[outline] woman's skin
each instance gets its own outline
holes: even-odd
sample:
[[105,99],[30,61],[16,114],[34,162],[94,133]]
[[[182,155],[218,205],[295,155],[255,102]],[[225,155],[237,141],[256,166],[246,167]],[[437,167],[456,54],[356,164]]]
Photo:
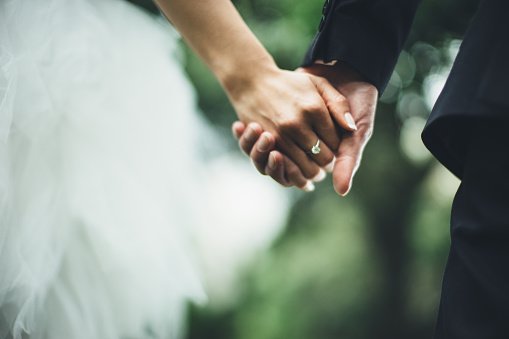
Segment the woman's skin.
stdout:
[[[322,77],[302,72],[293,72],[279,69],[273,59],[250,30],[242,19],[230,0],[156,0],[161,9],[187,42],[214,73],[225,90],[242,123],[257,123],[261,130],[269,132],[278,150],[291,159],[295,166],[288,174],[292,182],[299,187],[310,187],[310,179],[323,177],[323,168],[332,163],[340,142],[338,126],[348,131],[356,130],[355,124],[349,123],[345,117],[350,111],[347,99],[333,87]],[[319,155],[311,155],[310,150],[317,140],[321,141]],[[260,147],[271,147],[269,140],[264,145],[263,138]]]
[[[351,190],[353,178],[360,164],[363,151],[371,136],[373,131],[378,92],[376,88],[368,82],[356,71],[346,64],[339,62],[334,66],[314,65],[302,69],[302,71],[321,76],[325,78],[340,92],[348,99],[352,115],[358,128],[354,133],[343,133],[341,141],[332,170],[334,188],[339,195],[344,196]],[[301,182],[305,179],[301,176],[288,174],[294,173],[296,166],[292,160],[282,154],[276,149],[273,136],[268,132],[264,131],[254,123],[247,125],[238,121],[233,124],[233,134],[239,141],[239,145],[244,152],[250,156],[254,165],[261,173],[269,176],[277,182],[286,187],[293,186],[300,187]],[[260,148],[260,143],[265,139],[269,147]]]

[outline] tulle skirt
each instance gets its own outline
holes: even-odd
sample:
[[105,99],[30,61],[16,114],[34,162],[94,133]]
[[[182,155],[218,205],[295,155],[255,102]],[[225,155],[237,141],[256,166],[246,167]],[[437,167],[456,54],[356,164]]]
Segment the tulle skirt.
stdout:
[[203,123],[197,118],[194,93],[179,64],[176,34],[169,26],[129,4],[116,0],[3,0],[0,7],[0,338],[63,339],[176,338],[179,334],[187,300],[203,300],[204,296],[196,271],[188,231],[194,223],[201,203],[200,178],[192,175],[200,164],[196,150],[198,137],[203,131]]

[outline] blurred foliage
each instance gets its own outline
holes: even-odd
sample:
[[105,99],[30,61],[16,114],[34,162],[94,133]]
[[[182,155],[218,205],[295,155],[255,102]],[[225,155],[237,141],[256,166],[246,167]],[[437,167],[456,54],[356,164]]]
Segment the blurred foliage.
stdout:
[[[297,194],[285,232],[268,251],[244,271],[241,298],[228,309],[195,309],[192,313],[190,339],[291,339],[431,338],[439,296],[441,277],[448,249],[448,223],[451,198],[456,182],[441,169],[426,153],[419,155],[419,130],[430,111],[428,81],[432,75],[446,73],[452,61],[451,49],[462,36],[478,4],[478,0],[425,0],[421,6],[407,44],[379,106],[374,136],[366,150],[363,164],[356,178],[351,196],[343,200],[333,192],[330,181],[320,185],[314,194]],[[322,2],[314,0],[236,0],[235,4],[252,29],[283,68],[292,69],[298,67],[315,32],[321,15]],[[205,115],[216,127],[229,133],[229,126],[236,117],[220,86],[203,64],[187,49],[187,71],[199,93],[199,103]]]

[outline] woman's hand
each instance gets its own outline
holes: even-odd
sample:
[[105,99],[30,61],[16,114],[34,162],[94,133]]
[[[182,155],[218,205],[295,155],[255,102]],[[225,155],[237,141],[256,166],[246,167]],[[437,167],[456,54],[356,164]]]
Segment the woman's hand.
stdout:
[[[270,132],[274,138],[275,146],[279,151],[289,157],[297,167],[296,171],[300,171],[305,178],[311,179],[322,175],[320,169],[332,163],[340,142],[339,131],[336,127],[335,120],[346,130],[352,131],[357,128],[345,114],[349,114],[349,107],[346,98],[342,95],[323,78],[309,74],[287,71],[275,68],[244,77],[237,77],[224,81],[223,85],[227,92],[240,120],[245,123],[257,122],[262,130]],[[320,140],[320,154],[311,154],[311,148]]]
[[[253,164],[261,174],[268,175],[284,187],[290,187],[295,186],[307,192],[315,190],[314,182],[322,181],[326,176],[325,170],[320,170],[320,174],[316,176],[312,181],[304,177],[298,166],[294,164],[292,160],[275,149],[275,140],[271,133],[267,132],[263,132],[262,128],[256,123],[250,123],[246,126],[243,122],[237,121],[232,125],[232,131],[239,143],[240,148],[251,158]],[[329,166],[329,172],[332,166]]]
[[[312,178],[320,174],[320,166],[325,166],[333,160],[335,151],[339,144],[339,138],[331,114],[339,117],[340,125],[350,130],[344,115],[349,111],[346,99],[324,80],[311,74],[297,73],[280,70],[271,56],[242,19],[230,0],[155,0],[162,11],[179,31],[190,46],[208,66],[226,90],[239,117],[244,123],[258,122],[262,128],[272,133],[275,138],[276,147],[295,163],[306,178]],[[311,149],[320,140],[320,154],[310,154]]]
[[[343,196],[347,194],[351,187],[353,177],[360,163],[364,147],[369,140],[373,130],[375,112],[378,93],[375,87],[367,82],[357,73],[347,65],[339,64],[335,67],[315,65],[302,71],[326,78],[342,93],[347,97],[355,123],[358,128],[354,133],[344,133],[337,153],[333,169],[329,168],[333,172],[334,186],[337,193]],[[233,126],[234,136],[238,139],[241,149],[250,156],[256,168],[262,173],[270,176],[283,186],[296,186],[307,191],[314,186],[295,171],[296,164],[275,149],[271,134],[263,131],[260,127],[253,124],[246,125],[237,121]],[[260,147],[264,140],[269,140],[268,147]]]

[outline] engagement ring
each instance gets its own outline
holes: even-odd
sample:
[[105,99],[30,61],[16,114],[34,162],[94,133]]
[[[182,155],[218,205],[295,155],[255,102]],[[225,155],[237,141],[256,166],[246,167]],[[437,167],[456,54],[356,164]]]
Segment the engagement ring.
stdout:
[[311,153],[315,155],[319,154],[321,151],[320,146],[319,148],[320,142],[320,140],[318,140],[316,144],[311,148]]

